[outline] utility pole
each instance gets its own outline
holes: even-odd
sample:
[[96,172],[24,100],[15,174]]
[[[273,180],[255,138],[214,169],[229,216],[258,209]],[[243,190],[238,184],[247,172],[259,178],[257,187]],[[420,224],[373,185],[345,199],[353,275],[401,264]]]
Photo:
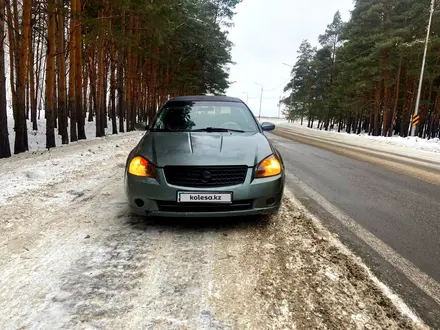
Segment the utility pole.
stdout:
[[414,117],[410,119],[410,124],[411,136],[415,136],[416,129],[417,125],[412,125],[413,119],[414,118],[418,115],[420,103],[421,94],[423,82],[425,65],[426,63],[426,59],[429,41],[430,32],[431,32],[432,19],[434,11],[435,1],[436,0],[432,0],[431,5],[430,16],[427,30],[427,34],[425,44],[424,54],[423,58],[421,71],[418,90],[414,115]]
[[254,83],[257,85],[261,86],[260,101],[259,116],[259,120],[261,120],[262,103],[263,93],[263,85],[262,85],[258,83]]

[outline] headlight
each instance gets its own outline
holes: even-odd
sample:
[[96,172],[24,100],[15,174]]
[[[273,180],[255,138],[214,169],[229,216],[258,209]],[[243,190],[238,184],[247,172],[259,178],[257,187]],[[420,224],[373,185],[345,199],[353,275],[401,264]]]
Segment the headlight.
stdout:
[[135,156],[131,161],[129,165],[128,173],[129,173],[136,176],[142,177],[146,177],[155,178],[155,172],[154,168],[152,164],[142,157],[138,156]]
[[255,177],[258,178],[262,178],[274,176],[281,174],[282,168],[281,164],[279,160],[275,155],[271,155],[262,161],[258,166],[256,170]]

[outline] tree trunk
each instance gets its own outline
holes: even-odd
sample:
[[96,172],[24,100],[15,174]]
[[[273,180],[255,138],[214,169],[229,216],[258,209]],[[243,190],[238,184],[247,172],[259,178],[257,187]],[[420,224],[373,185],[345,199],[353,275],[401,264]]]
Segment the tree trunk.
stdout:
[[354,117],[350,116],[347,118],[347,122],[346,133],[350,134],[351,132],[352,122],[353,118]]
[[[126,89],[126,104],[127,108],[126,121],[126,128],[127,132],[131,131],[131,125],[133,106],[133,88],[132,86],[134,82],[133,63],[133,59],[134,55],[133,51],[129,48],[127,50],[127,72],[125,85]],[[133,16],[130,16],[129,20],[128,37],[130,41],[133,35],[134,21]]]
[[[97,85],[97,104],[95,116],[96,132],[96,137],[100,137],[102,136],[101,131],[102,109],[102,100],[103,90],[102,92],[103,86],[103,64],[101,59],[101,54],[104,50],[100,47],[99,46],[98,53],[98,61],[97,59],[98,71],[97,75],[98,80]],[[99,43],[100,45],[102,41],[100,39]]]
[[364,112],[362,109],[361,115],[360,113],[359,121],[358,121],[356,134],[358,135],[360,134],[362,129],[362,125]]
[[67,124],[67,106],[66,102],[67,98],[66,83],[66,75],[65,52],[64,27],[65,27],[64,18],[63,5],[64,7],[64,0],[58,0],[57,31],[57,59],[59,71],[58,74],[58,110],[59,132],[61,136],[62,140],[62,144],[68,144],[69,140]]
[[87,100],[88,98],[88,78],[89,80],[88,73],[88,68],[87,63],[83,63],[83,80],[82,89],[83,95],[82,99],[83,103],[83,111],[86,117],[87,117],[87,113],[88,111],[90,115],[90,111],[87,110],[89,109]]
[[124,133],[125,104],[124,85],[124,50],[120,50],[118,56],[118,70],[117,75],[118,85],[117,90],[118,88],[118,105],[119,125],[119,131],[120,133]]
[[[384,68],[383,75],[382,73],[383,81],[383,101],[381,106],[383,115],[383,119],[381,135],[386,137],[388,133],[390,120],[389,119],[391,99],[390,94],[390,70],[388,69],[389,63],[389,48],[382,49],[381,63]],[[385,11],[385,32],[388,37],[391,26],[391,5],[390,0],[387,0],[384,7]]]
[[409,105],[409,99],[408,95],[410,83],[410,76],[406,75],[404,88],[403,103],[402,107],[400,112],[398,113],[397,118],[399,125],[399,134],[400,138],[405,136],[404,127],[404,122],[407,111],[408,113]]
[[0,158],[7,158],[11,157],[11,152],[10,148],[8,128],[7,121],[7,113],[6,90],[6,80],[4,47],[5,33],[4,35],[5,19],[5,0],[0,0]]
[[106,44],[104,41],[103,46],[103,76],[102,105],[102,113],[101,128],[102,136],[105,136],[106,128],[108,127],[107,108],[107,100],[108,70],[108,62],[106,61],[105,52],[105,48]]
[[420,114],[421,119],[420,123],[418,127],[418,135],[421,139],[426,137],[425,133],[427,128],[428,120],[429,116],[427,115],[430,113],[431,103],[433,88],[434,81],[432,80],[431,79],[429,86],[429,88],[426,99],[428,100],[428,104],[423,106],[421,111]]
[[[433,122],[431,129],[431,137],[434,138],[436,137],[439,132],[440,116],[440,95],[438,95],[437,98],[434,109],[434,114],[432,122]],[[439,136],[437,137],[440,137],[440,133]]]
[[[14,129],[16,132],[16,127],[18,122],[17,115],[18,111],[17,100],[17,90],[19,81],[20,53],[20,35],[19,14],[17,0],[12,0],[12,2],[6,3],[7,12],[8,18],[8,26],[13,27],[7,30],[10,31],[10,65],[11,85],[13,110],[14,122]],[[13,14],[11,13],[13,8]]]
[[[58,83],[57,80],[57,71],[59,71],[57,66],[56,57],[56,29],[57,25],[56,20],[56,13],[54,13],[55,17],[54,19],[55,29],[55,36],[54,49],[55,47],[54,56],[54,64],[55,62],[53,74],[54,86],[54,101],[53,112],[53,116],[52,121],[53,119],[54,128],[57,129],[58,127],[57,123],[58,117],[58,103],[57,105],[58,100],[57,91],[57,87],[56,87]],[[55,5],[56,7],[56,0],[54,0]]]
[[[33,96],[33,98],[35,101],[34,107],[31,110],[31,120],[33,124],[33,129],[36,130],[38,129],[37,122],[37,110],[39,98],[40,95],[40,99],[42,98],[40,88],[40,78],[43,54],[43,48],[42,44],[43,44],[41,36],[40,36],[37,43],[36,55],[36,59],[35,82],[35,88]],[[42,16],[39,12],[39,19]],[[31,83],[31,89],[32,87],[32,81]]]
[[54,100],[55,88],[54,84],[55,50],[56,29],[55,10],[55,0],[48,0],[48,29],[46,67],[46,137],[46,148],[50,149],[51,148],[55,147],[54,118],[54,108],[55,104]]
[[89,101],[89,107],[88,122],[93,122],[94,118],[95,115],[96,117],[96,103],[97,105],[96,96],[96,83],[97,85],[96,77],[96,70],[95,51],[94,46],[89,48],[88,64],[87,66],[89,71],[88,72],[90,86]]
[[138,98],[137,89],[138,85],[137,76],[137,57],[134,53],[133,55],[132,70],[131,91],[131,107],[130,112],[131,116],[130,121],[130,131],[134,131],[135,129],[137,107],[138,105]]
[[154,50],[154,55],[152,59],[151,60],[151,74],[149,93],[149,101],[147,104],[148,112],[148,116],[149,120],[153,120],[157,110],[156,102],[157,94],[157,83],[159,64],[158,59],[159,55],[159,51],[157,47]]
[[368,135],[372,135],[374,123],[373,124],[374,118],[374,109],[371,109],[370,112],[369,120],[369,124]]
[[90,51],[91,53],[89,57],[89,70],[90,92],[90,100],[91,100],[89,112],[89,121],[93,121],[93,116],[97,117],[99,103],[98,105],[97,79],[96,64],[95,46],[93,46],[93,47]]
[[428,131],[428,139],[434,138],[435,136],[434,128],[435,124],[437,108],[438,108],[438,104],[440,97],[439,93],[437,93],[432,110],[430,118],[429,126]]
[[[36,115],[37,109],[37,98],[35,92],[36,87],[35,85],[35,81],[34,58],[34,52],[33,48],[34,40],[33,35],[31,30],[31,35],[29,39],[29,62],[28,69],[30,93],[30,107],[32,127],[33,130],[36,131],[38,130]],[[39,42],[37,48],[37,54],[38,52]]]
[[407,137],[410,130],[411,126],[412,115],[415,108],[417,91],[418,87],[418,79],[413,79],[411,82],[411,89],[406,90],[411,92],[410,97],[409,106],[403,117],[404,119],[404,137]]
[[15,127],[16,133],[14,153],[16,154],[28,151],[27,127],[25,105],[25,93],[27,73],[27,67],[29,51],[28,50],[31,25],[31,16],[32,0],[23,0],[22,32],[20,43],[20,56],[19,65],[18,84],[16,92],[17,94],[17,100],[16,123]]
[[379,126],[381,101],[381,86],[382,81],[380,80],[376,83],[375,99],[374,116],[373,121],[374,119],[374,127],[373,134],[374,136],[378,136],[380,134],[379,130],[380,130]]
[[111,112],[112,130],[112,134],[117,134],[116,109],[116,97],[115,93],[116,89],[116,74],[115,49],[115,45],[113,40],[111,48],[111,55],[110,62],[111,60],[110,75],[110,92]]
[[396,79],[396,89],[395,93],[394,104],[391,119],[391,124],[389,128],[388,134],[389,138],[393,136],[393,132],[395,121],[396,123],[397,111],[398,103],[400,92],[400,80],[402,68],[403,58],[401,57],[400,59],[399,66]]
[[82,51],[81,32],[82,28],[81,17],[81,0],[75,0],[75,12],[77,19],[76,21],[77,25],[74,36],[76,45],[75,50],[75,91],[76,89],[75,98],[75,109],[77,117],[78,131],[78,139],[82,140],[86,139],[85,128],[85,114],[82,108]]
[[[30,54],[28,54],[28,64],[26,68],[26,77],[25,98],[25,114],[26,121],[29,120],[30,100],[30,95],[29,76],[29,72],[30,68],[29,64],[30,60]],[[32,46],[31,35],[29,39],[28,51],[31,52],[32,52]]]
[[70,120],[70,139],[72,143],[78,140],[77,127],[77,115],[75,106],[76,92],[75,84],[76,70],[76,46],[75,30],[78,28],[76,18],[76,0],[71,0],[70,30],[69,53],[69,93],[68,108]]
[[[10,77],[10,83],[12,98],[13,113],[14,121],[16,118],[16,108],[17,110],[16,101],[16,91],[15,72],[14,63],[17,56],[17,50],[16,45],[18,42],[15,37],[15,34],[13,33],[14,29],[18,30],[18,26],[15,26],[13,22],[11,6],[10,1],[6,0],[7,21],[7,25],[11,27],[7,29],[8,33],[9,45],[9,57],[10,73],[9,71]],[[14,128],[15,131],[15,125]]]
[[[105,69],[104,56],[104,48],[105,46],[103,29],[101,26],[100,29],[98,44],[98,56],[97,60],[98,68],[98,90],[97,94],[98,104],[96,114],[96,137],[101,137],[105,135],[103,131],[103,121],[106,119],[104,114],[105,100],[104,93],[105,95],[104,84]],[[103,16],[100,12],[99,17]]]

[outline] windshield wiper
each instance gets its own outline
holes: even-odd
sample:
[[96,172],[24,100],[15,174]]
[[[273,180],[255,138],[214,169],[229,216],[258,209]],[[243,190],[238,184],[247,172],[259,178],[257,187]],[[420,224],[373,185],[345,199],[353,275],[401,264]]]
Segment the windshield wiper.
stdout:
[[230,132],[245,133],[245,131],[241,130],[229,129],[225,128],[207,127],[206,128],[200,129],[191,130],[191,132]]
[[187,130],[181,129],[177,129],[163,128],[161,129],[153,128],[149,130],[152,132],[182,132]]

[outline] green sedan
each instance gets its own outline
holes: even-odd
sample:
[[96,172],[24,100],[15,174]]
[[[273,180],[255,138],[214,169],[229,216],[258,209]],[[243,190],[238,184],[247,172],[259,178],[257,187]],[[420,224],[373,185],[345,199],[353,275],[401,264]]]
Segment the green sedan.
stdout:
[[130,153],[127,160],[124,179],[128,203],[133,213],[148,216],[183,217],[219,217],[272,214],[277,212],[281,204],[285,181],[284,165],[281,155],[263,133],[275,129],[275,125],[268,123],[260,124],[246,104],[239,99],[223,96],[186,96],[172,98],[163,105],[152,122],[148,125],[144,123],[137,124],[135,129],[147,131],[139,143]]

